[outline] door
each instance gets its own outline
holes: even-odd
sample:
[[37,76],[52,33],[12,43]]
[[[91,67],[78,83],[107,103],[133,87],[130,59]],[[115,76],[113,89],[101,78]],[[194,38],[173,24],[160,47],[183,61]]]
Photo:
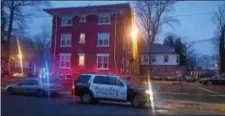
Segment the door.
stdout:
[[37,92],[40,87],[40,82],[39,84],[38,80],[28,80],[26,85],[25,88],[26,92],[31,93],[37,93]]
[[94,97],[97,98],[109,99],[110,98],[108,93],[109,93],[111,87],[113,87],[108,83],[110,83],[109,78],[108,76],[95,76],[95,77],[92,84],[90,85],[90,89],[92,92]]
[[127,96],[127,87],[123,81],[122,81],[117,77],[110,77],[110,84],[112,89],[110,89],[109,93],[109,97],[110,99],[121,100],[126,100]]
[[217,76],[217,82],[220,86],[221,85],[225,84],[225,76],[224,75],[221,75]]
[[22,81],[21,81],[16,84],[15,88],[13,88],[16,93],[24,93],[25,92],[24,87],[24,86],[26,82],[26,80]]
[[24,93],[36,93],[40,86],[39,87],[39,82],[36,80],[25,80],[22,86],[21,86],[23,90]]
[[76,87],[75,88],[75,94],[79,96],[80,96],[89,91],[89,84],[90,82],[89,81],[91,77],[91,75],[80,75],[78,79],[75,83]]

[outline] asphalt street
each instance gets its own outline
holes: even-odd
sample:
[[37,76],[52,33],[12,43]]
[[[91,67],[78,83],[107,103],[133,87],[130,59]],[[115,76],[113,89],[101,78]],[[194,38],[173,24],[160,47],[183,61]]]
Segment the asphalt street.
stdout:
[[136,108],[129,105],[131,104],[113,103],[103,102],[96,104],[82,104],[78,102],[80,101],[74,101],[70,98],[60,98],[56,97],[48,98],[41,98],[33,96],[11,95],[9,95],[3,92],[1,92],[1,110],[2,116],[13,116],[17,115],[22,116],[69,116],[80,115],[78,116],[85,115],[138,115],[154,115],[152,114],[161,115],[179,115],[184,114],[188,115],[205,114],[211,115],[220,114],[220,113],[211,112],[194,110],[184,110],[176,109],[178,110],[164,109],[154,109],[154,110],[150,108]]

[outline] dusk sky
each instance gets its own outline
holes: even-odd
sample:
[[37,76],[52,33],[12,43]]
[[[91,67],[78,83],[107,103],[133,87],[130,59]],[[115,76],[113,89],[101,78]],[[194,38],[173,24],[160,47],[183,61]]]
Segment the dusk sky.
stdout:
[[[216,27],[213,22],[212,20],[213,16],[213,12],[217,9],[217,6],[223,1],[180,1],[175,4],[175,11],[170,14],[170,15],[174,16],[178,16],[177,17],[179,21],[179,24],[175,24],[173,29],[167,26],[164,27],[162,32],[161,32],[159,37],[159,41],[162,41],[167,33],[173,33],[181,37],[184,37],[188,39],[188,41],[192,41],[196,40],[207,39],[214,37],[216,29]],[[58,7],[66,7],[81,6],[94,5],[107,4],[122,3],[129,2],[127,1],[96,1],[81,1],[83,2],[77,1],[53,1],[55,2],[51,2],[53,8]],[[40,13],[40,17],[35,18],[32,22],[30,26],[31,30],[34,30],[31,28],[35,28],[35,31],[32,31],[31,34],[34,34],[40,31],[40,25],[44,24],[47,25],[51,26],[51,17],[47,14],[43,12],[44,13]],[[209,40],[208,42],[204,42],[196,44],[193,46],[197,51],[198,53],[211,55],[213,52],[213,47]]]

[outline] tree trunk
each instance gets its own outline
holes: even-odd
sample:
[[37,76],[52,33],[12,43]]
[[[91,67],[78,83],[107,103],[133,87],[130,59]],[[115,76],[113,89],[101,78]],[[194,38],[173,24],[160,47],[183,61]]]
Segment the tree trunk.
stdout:
[[225,55],[224,51],[225,47],[224,49],[225,39],[224,41],[225,34],[225,30],[223,30],[221,31],[220,42],[219,47],[220,61],[220,73],[225,73]]
[[7,34],[7,44],[6,42],[7,46],[6,44],[7,48],[7,53],[6,58],[7,62],[6,60],[8,67],[8,73],[10,71],[10,67],[9,69],[10,65],[9,63],[10,59],[9,60],[10,52],[10,41],[12,29],[14,16],[14,9],[15,11],[14,4],[14,0],[12,0],[11,3],[10,14],[9,18],[9,22]]

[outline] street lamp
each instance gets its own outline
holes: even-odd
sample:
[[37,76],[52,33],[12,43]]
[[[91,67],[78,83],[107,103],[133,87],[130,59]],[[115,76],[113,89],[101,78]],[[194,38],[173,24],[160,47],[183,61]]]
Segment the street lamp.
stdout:
[[23,55],[21,54],[19,54],[16,56],[20,59],[24,58],[23,57]]
[[133,26],[131,33],[132,40],[136,40],[137,39],[137,35],[138,31],[136,26]]

